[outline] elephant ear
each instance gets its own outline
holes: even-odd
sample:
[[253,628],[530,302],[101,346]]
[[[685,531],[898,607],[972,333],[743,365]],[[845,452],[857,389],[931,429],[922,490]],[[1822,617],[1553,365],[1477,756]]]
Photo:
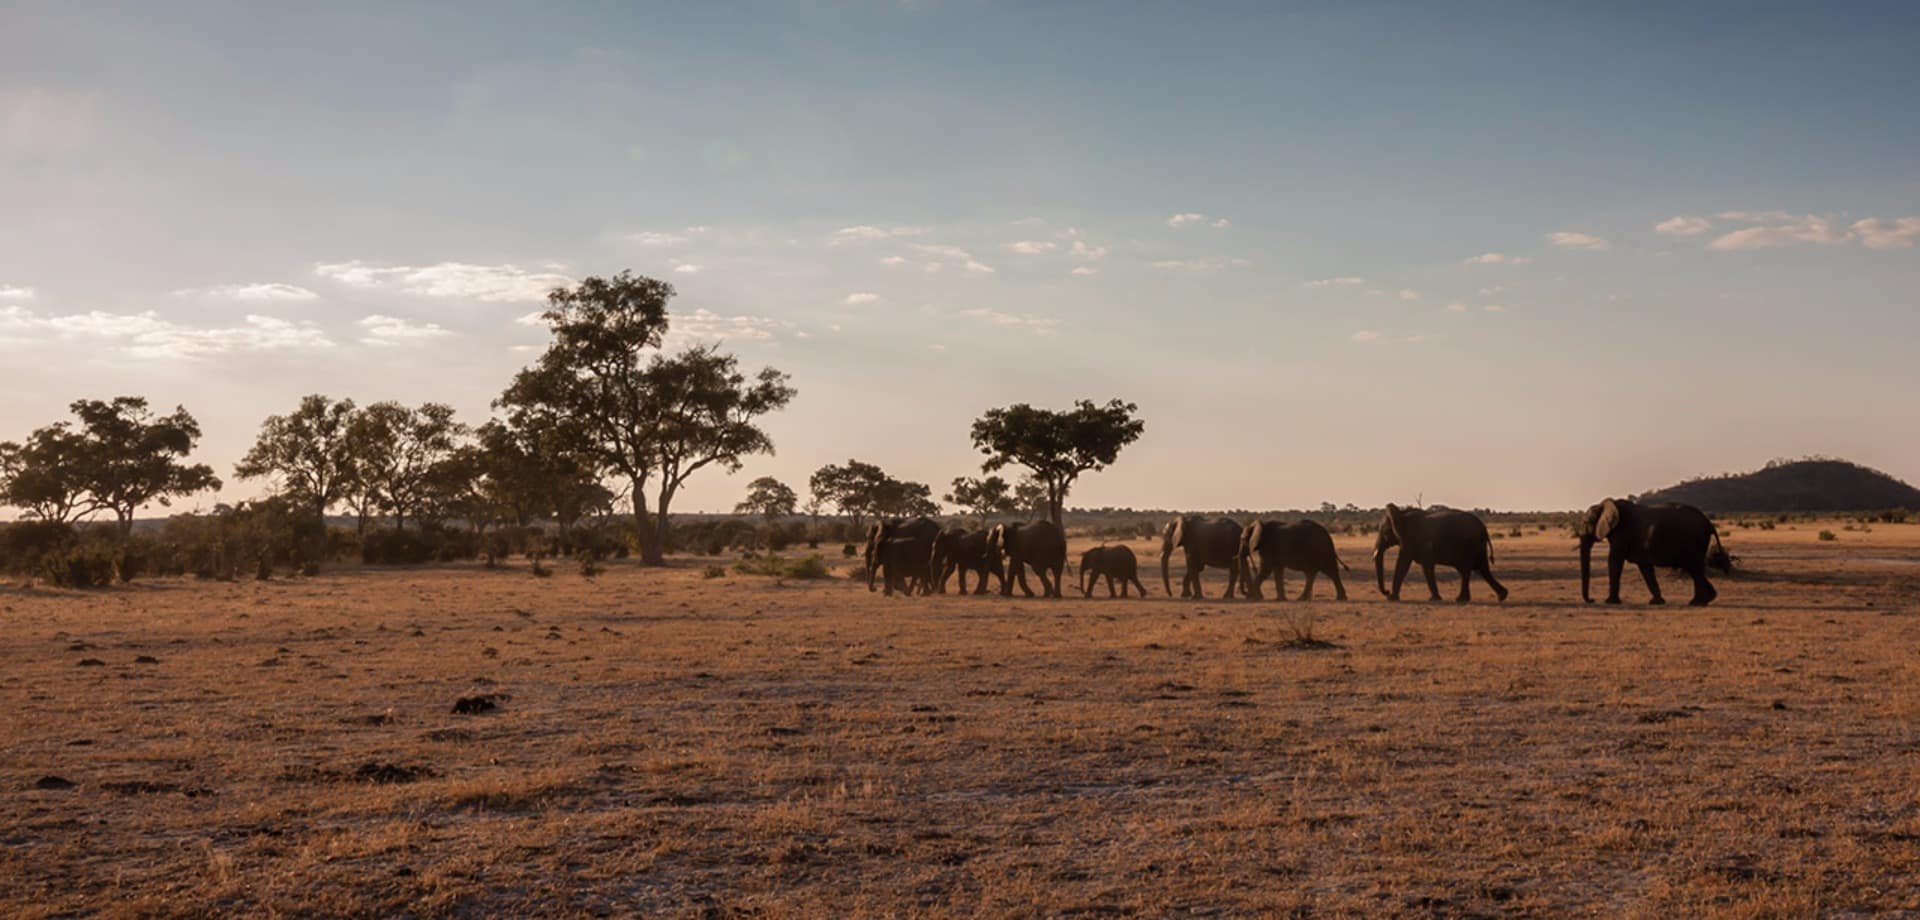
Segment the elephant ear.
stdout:
[[1607,539],[1610,533],[1619,525],[1621,518],[1621,510],[1619,504],[1614,500],[1610,498],[1603,501],[1600,507],[1600,513],[1594,528],[1594,535],[1596,539]]

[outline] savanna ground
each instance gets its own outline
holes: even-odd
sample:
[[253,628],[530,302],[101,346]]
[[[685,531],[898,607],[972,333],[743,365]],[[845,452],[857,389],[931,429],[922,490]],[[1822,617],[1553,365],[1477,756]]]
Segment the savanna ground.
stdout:
[[[1384,603],[1373,590],[1363,537],[1342,538],[1351,602],[1254,603],[1168,600],[884,599],[842,579],[703,578],[703,562],[536,579],[524,569],[350,570],[265,583],[157,581],[97,592],[0,591],[0,915],[763,916],[1580,914],[1610,916],[1867,915],[1920,908],[1920,525],[1881,525],[1824,543],[1802,525],[1726,536],[1748,572],[1724,582],[1717,606],[1648,608],[1635,578],[1623,608],[1580,604],[1571,538],[1559,531],[1499,540],[1496,571],[1515,592],[1507,604]],[[493,711],[455,714],[456,699],[489,696]]]

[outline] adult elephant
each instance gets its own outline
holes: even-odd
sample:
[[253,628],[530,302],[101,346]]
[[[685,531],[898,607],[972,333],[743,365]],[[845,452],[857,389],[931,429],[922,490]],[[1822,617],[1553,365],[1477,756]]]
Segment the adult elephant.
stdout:
[[1170,566],[1172,551],[1177,547],[1184,551],[1185,572],[1180,597],[1204,598],[1201,576],[1207,566],[1225,567],[1228,571],[1227,597],[1231,598],[1240,584],[1241,570],[1237,562],[1242,528],[1239,523],[1224,517],[1208,520],[1197,516],[1176,518],[1168,523],[1163,533],[1161,559],[1164,588],[1171,597]]
[[1103,578],[1111,598],[1116,596],[1116,581],[1118,585],[1117,597],[1128,597],[1129,585],[1137,589],[1141,598],[1147,597],[1147,591],[1137,576],[1138,565],[1137,556],[1131,548],[1123,545],[1094,547],[1085,551],[1080,562],[1079,586],[1084,597],[1091,597],[1092,589]]
[[1026,597],[1035,596],[1026,579],[1025,569],[1031,565],[1041,579],[1045,597],[1062,597],[1061,584],[1067,555],[1066,542],[1063,532],[1051,522],[1045,520],[1028,523],[1008,523],[995,526],[989,534],[989,549],[997,555],[1004,553],[1006,560],[1006,570],[1002,578],[1002,596],[1011,596],[1015,580]]
[[[1373,555],[1377,583],[1382,594],[1395,601],[1399,600],[1400,590],[1411,565],[1417,561],[1422,567],[1432,601],[1441,599],[1434,573],[1434,566],[1442,565],[1457,569],[1462,583],[1456,602],[1465,603],[1471,599],[1471,576],[1477,572],[1503,602],[1509,593],[1491,573],[1492,552],[1490,535],[1483,522],[1470,512],[1438,507],[1429,509],[1403,508],[1388,503],[1375,543]],[[1395,546],[1399,547],[1392,588],[1388,590],[1384,578],[1384,553]]]
[[932,582],[928,566],[934,540],[941,531],[938,524],[924,517],[909,520],[890,520],[870,525],[865,553],[869,591],[875,590],[876,577],[880,579],[886,596],[892,596],[897,586],[908,594],[931,592]]
[[1590,589],[1592,548],[1603,539],[1607,542],[1608,589],[1607,604],[1620,604],[1621,579],[1626,562],[1637,565],[1650,591],[1652,605],[1665,604],[1655,571],[1655,567],[1680,568],[1693,579],[1694,591],[1690,606],[1708,606],[1718,595],[1705,573],[1709,566],[1731,575],[1731,560],[1720,543],[1717,528],[1700,509],[1684,504],[1641,505],[1631,501],[1609,498],[1589,508],[1579,531],[1582,599],[1592,604]]
[[[1239,550],[1239,563],[1244,574],[1247,597],[1258,600],[1262,598],[1261,585],[1270,575],[1274,580],[1277,599],[1287,600],[1284,586],[1284,571],[1289,568],[1305,572],[1305,584],[1300,600],[1312,599],[1316,576],[1324,574],[1332,580],[1338,601],[1347,599],[1340,573],[1346,566],[1338,557],[1331,535],[1324,526],[1309,519],[1289,523],[1274,521],[1256,521],[1247,525],[1242,534]],[[1254,558],[1258,554],[1257,568]]]
[[957,572],[959,577],[959,593],[967,594],[967,577],[970,572],[976,576],[975,594],[986,594],[989,574],[1004,584],[1006,576],[998,554],[989,550],[989,531],[970,531],[955,527],[942,532],[934,539],[929,566],[935,593],[945,593],[947,580]]

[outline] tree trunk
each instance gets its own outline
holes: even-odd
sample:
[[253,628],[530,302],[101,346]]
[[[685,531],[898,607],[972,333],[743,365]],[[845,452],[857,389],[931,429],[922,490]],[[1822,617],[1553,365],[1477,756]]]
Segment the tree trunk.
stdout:
[[632,503],[636,529],[636,539],[640,542],[641,563],[648,565],[664,565],[664,557],[660,535],[650,524],[644,491],[645,481],[635,480],[632,485]]
[[655,529],[653,537],[653,548],[654,558],[650,560],[650,564],[664,564],[663,549],[667,541],[670,524],[669,508],[676,489],[672,485],[663,483],[655,514]]

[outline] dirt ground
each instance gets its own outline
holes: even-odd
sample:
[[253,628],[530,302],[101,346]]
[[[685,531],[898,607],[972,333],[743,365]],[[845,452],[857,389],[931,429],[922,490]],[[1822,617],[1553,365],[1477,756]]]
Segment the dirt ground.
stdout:
[[1155,551],[1140,545],[1153,600],[886,599],[850,582],[703,576],[704,561],[537,579],[523,567],[350,570],[264,583],[153,581],[96,593],[6,588],[0,602],[0,916],[917,916],[1218,915],[1851,916],[1920,909],[1920,526],[1879,524],[1866,534],[1833,524],[1730,531],[1725,542],[1746,567],[1710,609],[1650,608],[1631,572],[1624,607],[1580,604],[1572,540],[1560,531],[1498,540],[1495,570],[1515,593],[1507,604],[1387,603],[1373,589],[1363,537],[1343,538],[1350,602],[1261,603],[1160,597]]

